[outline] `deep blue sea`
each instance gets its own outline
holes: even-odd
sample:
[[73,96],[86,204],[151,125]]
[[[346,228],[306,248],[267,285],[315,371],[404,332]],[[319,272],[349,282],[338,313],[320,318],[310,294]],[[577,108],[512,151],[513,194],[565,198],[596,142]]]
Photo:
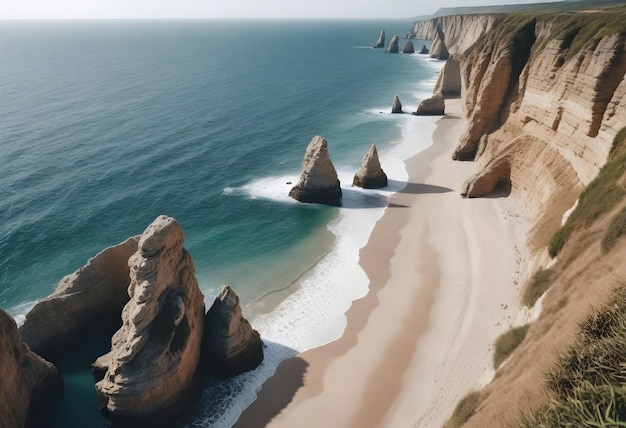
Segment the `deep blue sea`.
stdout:
[[[101,250],[142,232],[160,213],[175,217],[186,232],[186,247],[194,258],[197,276],[208,307],[222,284],[230,284],[240,297],[245,313],[266,340],[266,360],[260,369],[233,381],[210,384],[197,410],[194,426],[230,426],[280,360],[338,337],[346,324],[343,315],[352,300],[366,294],[368,281],[358,266],[358,249],[363,246],[390,193],[403,187],[402,161],[429,144],[434,119],[389,113],[394,94],[398,94],[408,112],[430,93],[440,64],[419,55],[389,54],[383,49],[371,49],[383,27],[389,37],[407,33],[412,21],[258,21],[192,20],[188,21],[98,21],[0,22],[0,305],[20,321],[36,300],[49,295],[62,277],[73,272]],[[328,138],[330,155],[340,175],[345,196],[342,207],[301,204],[288,199],[289,183],[297,181],[305,148],[315,134]],[[67,392],[50,426],[61,427],[103,426],[97,411],[90,410],[95,394],[88,367],[69,360],[63,368]],[[370,144],[376,144],[392,183],[388,190],[369,192],[350,188],[352,178]],[[414,41],[417,50],[426,42]]]

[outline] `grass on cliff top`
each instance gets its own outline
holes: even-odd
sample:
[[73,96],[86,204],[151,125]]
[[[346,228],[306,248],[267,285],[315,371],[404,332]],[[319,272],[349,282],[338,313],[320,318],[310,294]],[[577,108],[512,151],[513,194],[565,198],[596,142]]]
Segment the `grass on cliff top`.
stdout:
[[552,283],[554,270],[550,269],[539,269],[533,276],[527,286],[522,297],[522,303],[528,307],[533,307],[538,299],[545,293]]
[[456,406],[451,417],[443,426],[445,428],[459,428],[468,421],[470,417],[474,415],[478,406],[480,403],[480,393],[476,391],[469,393],[460,400]]
[[554,393],[554,398],[550,404],[533,414],[525,416],[521,425],[527,427],[591,426],[598,427],[626,427],[626,290],[623,286],[618,289],[610,302],[600,310],[594,311],[581,323],[580,330],[575,341],[559,359],[555,367],[547,376],[548,387]]
[[555,257],[559,253],[574,231],[589,227],[594,222],[614,208],[626,195],[626,186],[619,181],[626,171],[626,127],[616,134],[606,165],[602,168],[597,176],[580,195],[578,205],[569,217],[566,223],[555,233],[548,246],[548,251],[551,257]]
[[511,329],[500,336],[495,342],[494,359],[493,364],[496,371],[500,366],[513,352],[521,343],[524,339],[528,331],[530,324],[529,324]]
[[593,40],[597,41],[606,36],[618,33],[626,34],[626,9],[621,8],[613,10],[591,13],[571,13],[559,15],[556,25],[552,32],[552,38],[565,41],[562,47],[569,47],[567,59],[571,58],[577,54],[586,44]]

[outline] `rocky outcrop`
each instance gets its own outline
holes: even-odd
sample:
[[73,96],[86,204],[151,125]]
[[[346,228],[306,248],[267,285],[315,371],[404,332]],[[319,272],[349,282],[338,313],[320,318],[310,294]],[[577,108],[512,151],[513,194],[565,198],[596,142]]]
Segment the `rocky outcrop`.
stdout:
[[373,143],[372,145],[364,157],[360,168],[356,173],[353,180],[353,186],[356,186],[368,189],[382,188],[388,186],[388,179],[381,167],[376,147]]
[[139,239],[137,252],[131,256],[128,262],[130,269],[129,301],[124,307],[122,313],[122,327],[113,335],[110,352],[99,358],[94,364],[94,372],[98,381],[96,387],[102,412],[117,426],[169,426],[192,401],[197,381],[196,371],[200,360],[204,318],[204,308],[203,297],[194,274],[194,265],[190,254],[183,248],[184,234],[176,219],[161,215],[146,229]]
[[398,113],[402,113],[402,105],[398,95],[396,94],[394,97],[394,99],[392,105],[391,113],[395,114]]
[[385,44],[385,31],[386,30],[382,29],[379,36],[378,40],[374,48],[384,48]]
[[437,59],[442,60],[446,60],[449,58],[450,54],[448,50],[446,45],[441,36],[437,35],[433,42],[431,46],[430,52],[430,56]]
[[451,98],[452,97],[456,98],[461,96],[462,87],[462,83],[460,71],[460,63],[456,57],[451,57],[446,62],[439,75],[434,91],[436,93],[440,93],[445,97]]
[[342,193],[337,173],[329,157],[327,140],[320,136],[315,136],[311,141],[307,147],[303,161],[302,172],[298,182],[290,191],[289,196],[301,202],[320,203],[336,203],[341,199]]
[[223,286],[205,317],[205,329],[203,339],[203,360],[207,360],[210,369],[224,375],[236,375],[255,368],[263,361],[263,344],[258,333],[242,315],[242,311],[238,297],[229,286]]
[[413,44],[412,41],[408,40],[403,49],[403,53],[406,54],[411,54],[415,53],[415,49]]
[[423,45],[422,49],[420,50],[419,54],[424,55],[430,54],[429,53],[429,49],[425,46],[427,45]]
[[29,425],[33,425],[37,416],[42,416],[43,411],[62,395],[63,389],[63,383],[55,366],[34,353],[22,342],[14,319],[0,308],[0,425],[9,428],[14,428],[24,427],[29,420]]
[[78,342],[96,326],[109,326],[109,330],[113,331],[119,327],[120,314],[128,299],[127,289],[130,282],[128,259],[137,249],[138,238],[131,238],[122,243],[104,250],[88,261],[86,265],[61,280],[53,293],[48,297],[37,303],[27,315],[23,324],[19,330],[23,339],[35,353],[52,360],[58,355],[67,353],[69,347]]
[[444,98],[441,93],[437,93],[429,98],[422,100],[418,106],[416,113],[418,115],[445,115],[445,102]]
[[398,53],[399,51],[399,37],[398,35],[394,35],[391,40],[387,50],[387,52],[392,53]]

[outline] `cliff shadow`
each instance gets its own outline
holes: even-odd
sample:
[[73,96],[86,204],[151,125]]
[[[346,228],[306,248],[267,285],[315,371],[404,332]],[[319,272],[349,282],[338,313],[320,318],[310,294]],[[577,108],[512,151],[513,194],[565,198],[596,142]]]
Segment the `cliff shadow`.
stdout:
[[304,384],[304,376],[308,369],[309,363],[297,356],[282,361],[277,368],[274,374],[265,381],[261,389],[258,393],[255,401],[242,412],[237,421],[233,426],[235,428],[250,428],[265,427],[289,405],[296,393]]
[[411,194],[433,194],[448,193],[454,190],[446,187],[422,183],[403,182],[395,180],[388,180],[389,184],[388,188],[395,189],[401,189],[394,191],[398,193]]
[[508,181],[501,180],[497,182],[497,183],[493,191],[486,195],[482,198],[498,199],[496,198],[506,198],[510,196],[512,187],[511,183]]

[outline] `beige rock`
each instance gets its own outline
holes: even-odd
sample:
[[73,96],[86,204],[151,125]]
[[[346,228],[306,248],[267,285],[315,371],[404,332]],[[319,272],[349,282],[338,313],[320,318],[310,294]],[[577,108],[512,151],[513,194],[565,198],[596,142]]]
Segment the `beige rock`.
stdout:
[[399,97],[397,94],[394,96],[394,100],[393,100],[391,113],[395,114],[396,113],[402,113],[402,105],[400,101]]
[[263,344],[258,333],[242,315],[242,311],[238,297],[229,286],[223,286],[205,317],[205,330],[203,340],[203,360],[206,359],[211,368],[222,374],[232,376],[255,368],[263,361]]
[[417,108],[416,115],[445,115],[445,102],[444,98],[441,93],[436,93],[431,97],[421,101]]
[[102,411],[116,425],[168,426],[193,401],[197,378],[196,371],[199,363],[204,319],[204,308],[203,297],[195,277],[193,261],[189,253],[183,248],[184,234],[179,224],[172,217],[160,216],[146,229],[139,239],[138,250],[128,261],[131,281],[128,290],[130,299],[122,311],[122,327],[113,335],[111,351],[98,359],[94,364],[94,371],[98,381],[96,387]]
[[342,193],[337,173],[330,159],[326,139],[320,136],[315,136],[311,141],[307,147],[303,161],[302,173],[297,184],[290,191],[289,196],[301,202],[322,203],[335,203],[341,199]]
[[369,189],[386,187],[388,184],[388,179],[381,167],[376,147],[373,143],[372,145],[364,157],[360,168],[356,173],[353,180],[353,186],[356,186]]
[[411,54],[415,53],[415,49],[413,44],[412,41],[408,40],[403,49],[403,53],[407,54]]
[[378,40],[374,48],[384,48],[385,44],[385,31],[386,30],[382,29],[379,36]]
[[387,52],[392,53],[398,53],[399,51],[399,37],[398,35],[394,35],[391,40],[387,50]]
[[0,425],[9,428],[15,428],[24,427],[28,418],[31,426],[37,425],[37,416],[43,417],[45,408],[62,396],[63,388],[63,383],[55,366],[34,353],[22,342],[15,322],[9,314],[0,308]]
[[47,358],[51,358],[62,353],[67,353],[69,346],[79,341],[93,329],[95,325],[109,325],[111,331],[118,327],[121,312],[128,299],[127,288],[130,282],[128,259],[137,249],[138,236],[104,250],[88,261],[86,265],[61,280],[52,294],[36,304],[28,314],[19,330],[23,339],[33,351]]

